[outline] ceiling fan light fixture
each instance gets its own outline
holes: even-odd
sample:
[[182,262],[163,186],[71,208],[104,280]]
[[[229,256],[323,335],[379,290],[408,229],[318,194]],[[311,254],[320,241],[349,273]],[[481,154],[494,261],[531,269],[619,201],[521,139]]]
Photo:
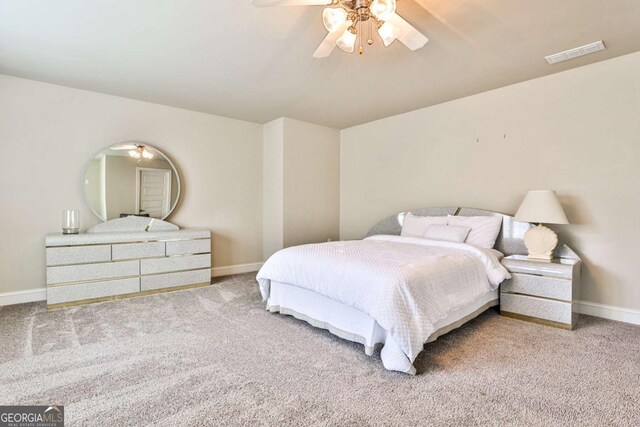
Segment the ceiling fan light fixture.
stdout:
[[[397,12],[397,0],[251,0],[255,7],[304,5],[311,6],[323,6],[322,18],[323,24],[329,33],[325,37],[320,45],[313,54],[313,58],[326,58],[334,51],[337,45],[342,50],[349,53],[354,52],[356,43],[360,46],[358,51],[362,54],[366,45],[371,45],[375,42],[372,37],[373,31],[377,31],[386,48],[397,40],[412,51],[419,50],[430,40]],[[421,0],[414,0],[421,4]]]
[[396,11],[397,5],[395,0],[374,0],[371,4],[369,9],[372,14],[378,19],[384,21],[388,20]]
[[129,152],[128,150],[128,155],[132,158],[136,159],[140,159],[141,157],[141,155],[139,151],[137,150],[130,150]]
[[325,8],[323,11],[323,22],[325,27],[329,33],[334,33],[346,22],[348,14],[343,8]]
[[148,160],[153,159],[154,155],[145,149],[143,149],[142,153],[142,157],[143,157]]
[[384,46],[387,47],[391,45],[397,38],[397,33],[396,29],[393,25],[388,22],[386,22],[377,29],[378,33],[383,42]]
[[336,41],[337,46],[342,50],[348,53],[354,52],[356,39],[357,37],[355,32],[350,28],[346,29],[342,36]]

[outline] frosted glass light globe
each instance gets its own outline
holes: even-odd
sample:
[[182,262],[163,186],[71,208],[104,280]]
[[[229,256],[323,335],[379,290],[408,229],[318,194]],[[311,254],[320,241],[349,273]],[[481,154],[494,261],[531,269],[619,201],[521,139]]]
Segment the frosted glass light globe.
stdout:
[[370,10],[373,15],[380,20],[385,21],[389,19],[396,11],[396,0],[374,0],[370,6]]
[[353,53],[357,36],[348,29],[346,29],[342,36],[338,39],[336,43],[339,48],[348,53]]
[[347,13],[344,9],[340,8],[325,8],[323,12],[323,22],[326,29],[331,33],[336,31],[346,22],[347,18]]

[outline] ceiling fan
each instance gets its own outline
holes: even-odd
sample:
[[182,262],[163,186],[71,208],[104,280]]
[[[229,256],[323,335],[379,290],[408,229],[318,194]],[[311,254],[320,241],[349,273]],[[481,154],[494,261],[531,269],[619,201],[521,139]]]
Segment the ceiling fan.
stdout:
[[149,160],[153,158],[154,156],[144,145],[140,144],[124,144],[122,145],[114,146],[109,148],[115,151],[122,151],[127,150],[129,157],[136,159],[140,162],[143,158]]
[[371,46],[374,42],[371,34],[374,27],[386,48],[397,39],[412,51],[422,48],[429,39],[396,13],[396,0],[250,0],[253,5],[257,7],[286,6],[329,6],[323,10],[323,23],[329,33],[313,55],[316,58],[324,58],[330,55],[337,46],[344,51],[350,53],[354,52],[357,40],[360,39],[359,52],[361,55],[364,50],[362,41],[368,26],[368,37],[365,42]]

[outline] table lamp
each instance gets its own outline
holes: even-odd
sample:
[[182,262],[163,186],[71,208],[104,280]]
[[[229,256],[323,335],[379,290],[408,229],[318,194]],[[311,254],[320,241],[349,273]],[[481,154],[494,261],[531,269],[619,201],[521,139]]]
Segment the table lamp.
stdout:
[[534,190],[527,193],[518,210],[514,218],[517,221],[524,222],[537,223],[538,225],[531,228],[525,233],[524,238],[525,245],[528,250],[528,257],[531,259],[549,261],[553,258],[553,252],[558,243],[557,235],[553,230],[541,224],[569,224],[561,204],[554,190]]

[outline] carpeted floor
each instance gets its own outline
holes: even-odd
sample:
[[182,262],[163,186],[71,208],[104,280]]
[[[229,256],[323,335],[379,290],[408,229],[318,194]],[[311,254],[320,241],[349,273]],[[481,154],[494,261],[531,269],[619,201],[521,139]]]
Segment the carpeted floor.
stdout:
[[575,426],[640,425],[640,327],[584,316],[574,333],[501,317],[493,310],[427,346],[417,361],[418,377],[383,370],[379,356],[366,357],[361,346],[341,340],[297,320],[265,311],[252,273],[221,279],[211,287],[49,312],[42,303],[0,308],[0,404],[65,404],[68,425],[99,425],[122,426],[149,425],[480,425]]

